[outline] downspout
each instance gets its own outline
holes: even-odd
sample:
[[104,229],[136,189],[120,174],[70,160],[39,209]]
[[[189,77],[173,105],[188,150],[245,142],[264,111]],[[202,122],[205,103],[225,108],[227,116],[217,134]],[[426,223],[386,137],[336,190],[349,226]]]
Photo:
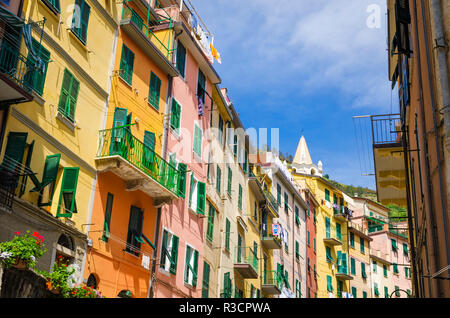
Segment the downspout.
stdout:
[[[432,196],[433,190],[432,192],[430,181],[430,168],[428,156],[428,145],[426,133],[425,112],[424,106],[422,77],[421,62],[420,50],[418,41],[419,41],[417,10],[417,2],[418,1],[414,0],[414,28],[416,39],[415,47],[417,59],[418,74],[419,80],[420,103],[420,107],[422,123],[422,137],[424,141],[424,152],[426,164],[425,167],[426,172],[427,188],[429,211],[430,216],[432,225],[431,228],[432,233],[431,234],[433,241],[432,245],[434,254],[437,255],[439,254],[437,242],[437,231],[436,218],[434,214],[434,210]],[[437,284],[439,290],[439,281]]]
[[[438,110],[436,107],[435,94],[434,96],[435,89],[433,89],[436,85],[432,76],[430,52],[428,34],[426,31],[425,23],[423,23],[422,26],[424,35],[426,51],[426,58],[428,74],[428,84],[430,91],[431,103],[432,109],[433,127],[436,151],[439,182],[439,187],[441,202],[441,208],[444,238],[445,240],[445,248],[446,264],[450,264],[450,252],[448,238],[447,215],[445,197],[443,192],[444,190],[443,174],[441,164],[441,155],[439,139],[437,118],[436,114]],[[424,0],[421,0],[422,14],[422,21],[426,21],[424,6]],[[435,261],[437,271],[441,269],[440,261],[437,257]],[[440,9],[436,7],[440,4],[434,1],[433,11],[439,12]],[[441,282],[439,279],[437,284],[438,288],[438,294],[441,295]],[[450,267],[447,272],[450,274]],[[442,30],[440,36],[443,37]],[[436,42],[441,39],[437,38]],[[448,79],[447,81],[447,89],[448,87]],[[445,92],[445,89],[441,90]]]
[[[448,46],[445,42],[445,37],[443,27],[442,6],[442,1],[438,0],[431,0],[431,8],[434,25],[431,26],[431,30],[434,35],[435,49],[436,51],[438,68],[439,70],[440,86],[442,98],[442,106],[441,110],[444,114],[444,135],[447,151],[450,150],[450,96],[448,67],[446,53]],[[447,217],[444,198],[443,189],[442,172],[440,168],[439,169],[441,192],[444,233],[448,234],[447,221]],[[450,264],[449,247],[448,236],[445,234],[447,264]],[[436,146],[438,146],[439,142],[437,134],[436,135]],[[436,148],[439,155],[439,147]],[[439,158],[438,163],[440,167],[440,157]],[[450,275],[450,269],[446,272]],[[434,102],[433,104],[433,109],[435,110]],[[433,114],[436,115],[434,110]]]
[[152,263],[152,268],[151,268],[149,284],[148,298],[154,298],[154,288],[156,280],[155,274],[156,268],[157,258],[159,239],[160,226],[161,212],[161,208],[160,206],[157,210],[156,222],[155,227],[155,237],[154,244],[156,248],[154,250],[153,248]]

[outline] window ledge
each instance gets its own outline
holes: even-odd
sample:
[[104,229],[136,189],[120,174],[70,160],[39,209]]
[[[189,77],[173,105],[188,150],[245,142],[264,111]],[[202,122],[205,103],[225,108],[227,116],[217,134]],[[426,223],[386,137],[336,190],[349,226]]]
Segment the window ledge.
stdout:
[[57,112],[56,118],[58,119],[65,125],[70,129],[73,131],[74,131],[77,126],[76,122],[73,122],[70,120],[64,115],[58,111]]
[[34,101],[36,101],[39,105],[44,106],[45,103],[45,99],[41,98],[43,97],[41,96],[33,90],[32,92],[33,98],[34,96]]
[[54,8],[52,8],[51,4],[47,2],[49,1],[44,0],[40,0],[42,1],[38,1],[38,3],[41,3],[46,10],[53,16],[59,20],[60,12],[59,12]]
[[177,140],[177,141],[181,141],[182,138],[180,134],[179,129],[178,130],[178,131],[173,128],[170,126],[169,125],[170,131],[174,136]]
[[159,114],[159,108],[156,108],[153,104],[148,101],[147,102],[148,104],[153,110],[158,112]]
[[87,52],[89,52],[89,50],[86,44],[82,42],[74,32],[73,31],[71,26],[70,28],[66,29],[70,32],[69,33],[72,37],[73,38],[80,44],[81,48]]

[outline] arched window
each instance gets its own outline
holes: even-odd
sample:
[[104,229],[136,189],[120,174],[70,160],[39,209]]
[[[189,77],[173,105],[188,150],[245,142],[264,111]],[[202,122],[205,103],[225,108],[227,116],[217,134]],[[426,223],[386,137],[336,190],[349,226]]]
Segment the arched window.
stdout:
[[59,238],[58,239],[58,244],[71,250],[72,251],[74,251],[75,250],[73,241],[71,237],[65,234],[61,234]]
[[87,286],[93,288],[93,289],[97,289],[98,288],[98,284],[96,276],[92,273],[91,273],[88,278],[87,282]]
[[123,290],[119,292],[118,297],[121,298],[132,298],[132,294],[130,290]]

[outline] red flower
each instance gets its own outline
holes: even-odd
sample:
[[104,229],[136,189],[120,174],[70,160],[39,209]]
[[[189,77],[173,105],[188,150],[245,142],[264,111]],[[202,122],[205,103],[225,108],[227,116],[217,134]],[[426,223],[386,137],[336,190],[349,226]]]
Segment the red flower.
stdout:
[[13,234],[17,235],[20,235],[20,231],[16,232]]
[[38,232],[33,232],[32,236],[37,237],[39,236]]
[[61,259],[63,257],[60,255],[58,255],[58,259]]

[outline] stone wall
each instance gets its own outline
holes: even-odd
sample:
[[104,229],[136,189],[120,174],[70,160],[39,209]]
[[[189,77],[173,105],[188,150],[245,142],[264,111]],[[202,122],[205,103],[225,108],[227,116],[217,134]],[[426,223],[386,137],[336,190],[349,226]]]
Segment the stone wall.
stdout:
[[47,290],[44,278],[31,270],[21,270],[14,268],[4,269],[0,264],[0,298],[50,298],[55,296]]

